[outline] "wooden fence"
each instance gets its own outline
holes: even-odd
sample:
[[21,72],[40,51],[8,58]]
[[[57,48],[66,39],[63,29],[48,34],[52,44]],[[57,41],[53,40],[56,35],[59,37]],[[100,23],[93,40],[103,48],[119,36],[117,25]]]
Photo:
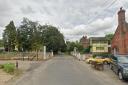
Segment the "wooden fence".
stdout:
[[[0,60],[31,60],[29,61],[34,60],[44,60],[44,56],[43,52],[37,52],[39,53],[35,52],[2,52],[4,53],[0,53]],[[53,57],[52,53],[51,52],[47,52],[45,58],[47,59]]]

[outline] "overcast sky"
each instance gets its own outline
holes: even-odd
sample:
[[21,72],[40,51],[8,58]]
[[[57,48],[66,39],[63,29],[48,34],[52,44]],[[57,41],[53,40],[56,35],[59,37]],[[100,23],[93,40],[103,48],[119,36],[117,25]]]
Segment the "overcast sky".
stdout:
[[59,27],[59,29],[64,35],[66,40],[76,40],[80,39],[83,35],[92,36],[103,36],[108,33],[114,33],[115,30],[117,26],[117,13],[120,7],[122,6],[126,11],[126,18],[128,22],[128,0],[0,0],[0,38],[2,38],[2,34],[5,27],[12,19],[14,21],[16,26],[18,26],[20,23],[23,17],[26,17],[30,19],[30,20],[37,21],[41,24],[50,24]]

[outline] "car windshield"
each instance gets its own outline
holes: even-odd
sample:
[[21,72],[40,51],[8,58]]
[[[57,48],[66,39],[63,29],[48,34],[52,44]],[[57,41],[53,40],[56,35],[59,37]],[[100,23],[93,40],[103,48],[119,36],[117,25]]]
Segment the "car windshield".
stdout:
[[128,56],[124,56],[126,57],[118,57],[118,61],[121,63],[128,63]]

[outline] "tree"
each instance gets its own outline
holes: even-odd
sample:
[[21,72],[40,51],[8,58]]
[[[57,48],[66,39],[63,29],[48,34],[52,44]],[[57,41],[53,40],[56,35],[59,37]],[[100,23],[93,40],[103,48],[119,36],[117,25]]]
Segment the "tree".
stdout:
[[75,41],[77,42],[73,42],[67,41],[66,43],[67,47],[67,51],[70,53],[72,51],[74,51],[75,46],[77,49],[77,51],[82,52],[83,50],[83,46],[79,43],[81,42]]
[[7,52],[8,51],[14,51],[15,50],[16,42],[16,28],[13,21],[9,21],[11,22],[7,25],[5,31],[4,29],[3,38],[4,46]]
[[83,47],[81,43],[77,41],[76,40],[75,45],[76,47],[79,52],[82,52],[83,51]]
[[62,51],[65,47],[66,46],[65,43],[63,34],[61,34],[59,30],[55,27],[50,25],[44,25],[43,28],[42,35],[42,39],[45,46],[47,47],[47,51],[53,51],[55,53],[59,52],[57,51]]
[[4,40],[0,39],[0,47],[3,47],[4,45],[3,41]]
[[67,51],[70,53],[72,51],[74,51],[75,46],[76,48],[75,42],[73,42],[67,41],[66,43],[67,47]]
[[109,43],[110,44],[114,35],[114,34],[109,33],[111,34],[106,34],[105,37],[108,41]]
[[30,51],[35,50],[35,51],[39,50],[41,46],[40,47],[41,43],[41,38],[40,34],[39,25],[37,22],[30,21],[29,19],[25,18],[23,18],[23,22],[22,20],[21,24],[17,30],[17,33],[18,37],[17,35],[18,43],[18,47],[19,51]]
[[3,38],[6,48],[11,49],[13,51],[16,45],[18,49],[18,51],[36,51],[38,54],[38,52],[42,47],[43,45],[47,46],[47,51],[52,51],[56,52],[60,51],[64,51],[66,47],[63,34],[61,33],[60,32],[56,27],[49,25],[43,25],[43,26],[38,23],[39,22],[34,22],[26,18],[23,18],[23,20],[20,25],[21,26],[17,27],[17,31],[16,29],[13,22],[10,22],[10,24],[6,26],[6,28],[3,35]]

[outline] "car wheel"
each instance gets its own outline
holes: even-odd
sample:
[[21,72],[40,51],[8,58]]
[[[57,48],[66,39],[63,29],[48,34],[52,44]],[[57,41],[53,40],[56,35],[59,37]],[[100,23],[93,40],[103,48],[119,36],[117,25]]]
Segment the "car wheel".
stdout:
[[118,75],[120,80],[123,80],[123,76],[120,70],[118,73]]

